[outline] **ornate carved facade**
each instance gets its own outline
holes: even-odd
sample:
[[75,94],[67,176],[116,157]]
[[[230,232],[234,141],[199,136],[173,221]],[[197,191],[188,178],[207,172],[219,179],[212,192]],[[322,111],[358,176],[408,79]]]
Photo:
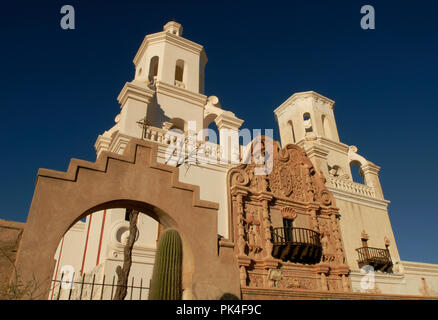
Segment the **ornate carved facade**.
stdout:
[[262,137],[261,143],[252,145],[252,148],[260,148],[263,156],[273,158],[273,169],[268,175],[255,175],[255,170],[258,165],[254,161],[236,166],[228,173],[228,186],[232,202],[230,227],[235,245],[235,252],[239,264],[241,287],[259,288],[263,290],[274,288],[297,290],[340,291],[351,292],[351,285],[348,276],[350,269],[346,264],[339,224],[339,214],[334,202],[334,198],[325,186],[325,180],[321,173],[317,172],[303,149],[295,145],[287,145],[283,150],[278,142],[273,142],[273,155],[265,153],[264,146],[267,137]]

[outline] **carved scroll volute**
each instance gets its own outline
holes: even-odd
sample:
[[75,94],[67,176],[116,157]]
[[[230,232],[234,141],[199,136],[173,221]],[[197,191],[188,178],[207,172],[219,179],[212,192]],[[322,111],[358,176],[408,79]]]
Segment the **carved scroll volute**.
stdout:
[[246,186],[250,182],[250,178],[247,173],[239,168],[236,168],[232,170],[231,175],[232,173],[231,184],[233,186]]

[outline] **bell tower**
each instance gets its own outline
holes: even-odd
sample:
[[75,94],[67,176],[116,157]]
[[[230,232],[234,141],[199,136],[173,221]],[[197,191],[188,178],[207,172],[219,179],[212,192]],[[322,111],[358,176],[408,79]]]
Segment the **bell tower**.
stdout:
[[334,106],[334,101],[323,96],[313,91],[295,93],[274,111],[279,127],[282,145],[292,144],[296,144],[303,140],[314,140],[317,138],[324,138],[336,142],[340,142],[333,110]]
[[205,52],[202,46],[182,37],[183,29],[182,25],[175,21],[170,21],[164,25],[162,32],[151,34],[146,36],[137,53],[133,61],[136,67],[135,80],[152,83],[160,82],[188,90],[195,93],[204,93],[204,71],[207,60]]
[[145,125],[165,129],[177,129],[186,132],[189,126],[189,121],[196,123],[196,131],[202,130],[204,123],[204,107],[207,102],[207,98],[204,94],[204,71],[207,59],[203,46],[182,37],[183,28],[181,24],[175,21],[171,21],[165,24],[161,32],[146,35],[133,61],[135,66],[134,80],[126,83],[118,97],[121,108],[120,115],[116,117],[117,128],[120,134],[131,137],[141,138],[144,133]]

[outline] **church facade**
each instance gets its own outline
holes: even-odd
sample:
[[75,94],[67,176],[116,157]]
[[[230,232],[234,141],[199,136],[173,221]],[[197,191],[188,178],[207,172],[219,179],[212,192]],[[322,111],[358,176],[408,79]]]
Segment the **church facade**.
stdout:
[[[438,265],[401,261],[388,212],[389,201],[385,199],[379,179],[380,167],[360,155],[356,146],[349,146],[340,141],[334,113],[334,101],[313,91],[296,93],[274,110],[281,141],[274,141],[268,133],[256,136],[241,127],[244,121],[231,111],[222,109],[218,97],[204,95],[204,73],[207,57],[202,46],[182,37],[182,25],[173,21],[165,25],[163,31],[146,36],[134,59],[135,77],[124,85],[118,97],[121,109],[113,127],[99,135],[95,144],[97,155],[96,164],[73,159],[66,174],[40,169],[34,197],[17,257],[17,268],[49,278],[48,298],[72,299],[72,294],[54,286],[66,272],[73,272],[74,278],[100,282],[116,278],[116,268],[123,263],[124,249],[129,232],[128,210],[135,209],[142,213],[137,220],[138,231],[132,254],[133,262],[128,281],[132,286],[131,296],[146,300],[159,236],[169,226],[180,231],[183,242],[182,299],[218,299],[225,293],[231,293],[243,299],[389,299],[438,297]],[[80,292],[89,299],[112,299],[109,291]],[[37,253],[45,233],[52,245]],[[358,169],[363,181],[354,181],[353,168]],[[47,227],[44,222],[55,217],[58,221]],[[50,266],[38,268],[45,260]],[[240,146],[239,135],[247,143]]]

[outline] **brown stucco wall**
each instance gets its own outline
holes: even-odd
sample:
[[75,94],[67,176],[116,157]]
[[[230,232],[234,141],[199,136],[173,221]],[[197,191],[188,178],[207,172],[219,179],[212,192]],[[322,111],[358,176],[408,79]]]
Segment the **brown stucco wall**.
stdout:
[[218,204],[203,200],[199,198],[200,187],[179,182],[178,168],[156,163],[158,145],[133,138],[125,150],[123,156],[103,151],[95,163],[75,159],[71,161],[68,171],[64,173],[50,170],[40,169],[38,174],[35,191],[18,254],[16,264],[19,274],[26,279],[30,279],[34,276],[39,286],[39,297],[43,299],[47,296],[55,261],[54,256],[59,242],[66,231],[76,222],[90,213],[104,209],[125,207],[147,213],[165,227],[171,227],[177,229],[183,241],[183,266],[182,285],[187,298],[200,299],[216,298],[222,292],[239,293],[239,273],[230,248],[225,248],[217,255],[217,216]]
[[12,274],[14,269],[13,264],[15,261],[16,255],[20,242],[21,238],[25,225],[25,223],[4,220],[0,218],[0,297],[2,292],[7,284]]

